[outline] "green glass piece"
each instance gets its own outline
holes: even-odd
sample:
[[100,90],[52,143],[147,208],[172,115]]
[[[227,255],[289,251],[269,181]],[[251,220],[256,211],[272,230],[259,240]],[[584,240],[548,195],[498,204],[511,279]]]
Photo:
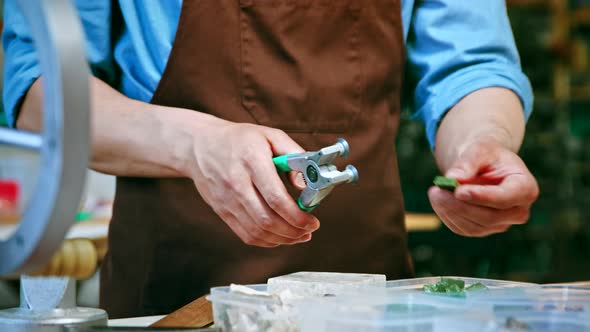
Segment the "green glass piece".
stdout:
[[458,289],[461,291],[464,289],[465,283],[463,280],[450,278],[441,278],[440,283],[446,287],[447,289],[449,288]]
[[464,288],[465,284],[463,280],[458,279],[446,278],[441,278],[438,282],[431,284],[424,285],[423,288],[424,292],[429,293],[434,293],[457,297],[465,297]]
[[483,283],[477,282],[465,288],[465,284],[464,280],[459,279],[447,278],[441,278],[438,282],[424,285],[423,288],[424,292],[429,293],[434,293],[447,295],[452,296],[460,297],[464,297],[466,291],[480,291],[489,289]]
[[442,176],[436,176],[433,182],[434,184],[440,188],[447,190],[453,191],[460,185],[458,181],[455,179]]
[[466,291],[477,291],[488,290],[488,287],[483,284],[479,282],[477,282],[465,288]]

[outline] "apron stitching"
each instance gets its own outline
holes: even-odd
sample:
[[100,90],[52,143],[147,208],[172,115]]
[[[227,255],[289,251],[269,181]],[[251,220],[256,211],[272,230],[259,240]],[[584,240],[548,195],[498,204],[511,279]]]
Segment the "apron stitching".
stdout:
[[363,111],[362,95],[362,65],[363,63],[361,57],[360,46],[359,29],[360,21],[359,17],[360,13],[358,15],[354,15],[355,19],[353,31],[353,37],[351,41],[351,47],[355,53],[354,58],[356,61],[359,68],[359,72],[354,76],[356,92],[356,96],[355,97],[358,110],[353,116],[347,128],[346,132],[350,132],[350,131],[354,126],[358,118]]

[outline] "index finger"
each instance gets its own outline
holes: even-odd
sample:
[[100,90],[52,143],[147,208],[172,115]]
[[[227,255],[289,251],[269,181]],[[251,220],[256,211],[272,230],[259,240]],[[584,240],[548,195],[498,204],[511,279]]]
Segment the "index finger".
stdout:
[[280,178],[272,161],[267,159],[254,161],[248,165],[253,183],[268,205],[273,210],[290,224],[295,227],[307,230],[316,230],[319,226],[319,221],[312,215],[301,210],[298,206],[295,201],[288,193]]
[[516,174],[508,175],[503,181],[498,184],[492,185],[485,185],[463,184],[458,187],[455,191],[455,197],[459,200],[473,204],[498,209],[506,209],[519,206],[529,206],[535,201],[538,195],[538,187],[534,178],[526,174]]
[[284,132],[280,130],[271,128],[263,127],[264,133],[271,148],[274,155],[281,155],[293,153],[300,153],[306,151],[298,144],[289,136]]

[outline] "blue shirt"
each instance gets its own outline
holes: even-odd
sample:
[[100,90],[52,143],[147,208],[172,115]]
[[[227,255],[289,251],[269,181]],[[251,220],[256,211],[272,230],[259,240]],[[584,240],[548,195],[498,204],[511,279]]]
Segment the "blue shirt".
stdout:
[[[425,124],[429,141],[433,147],[437,127],[444,113],[470,92],[487,87],[502,87],[512,90],[520,97],[526,118],[531,114],[533,97],[530,83],[522,71],[506,10],[505,0],[402,0],[402,16],[404,35],[406,41],[409,78],[406,82],[413,93],[413,115]],[[87,40],[86,45],[88,60],[94,75],[110,84],[129,97],[146,102],[150,100],[161,78],[173,43],[183,0],[148,1],[144,0],[118,0],[125,24],[120,36],[113,36],[109,28],[113,9],[111,0],[76,0],[76,6],[80,14]],[[5,0],[3,44],[5,51],[4,90],[3,94],[8,123],[14,126],[17,109],[30,85],[41,73],[27,26],[14,0]]]

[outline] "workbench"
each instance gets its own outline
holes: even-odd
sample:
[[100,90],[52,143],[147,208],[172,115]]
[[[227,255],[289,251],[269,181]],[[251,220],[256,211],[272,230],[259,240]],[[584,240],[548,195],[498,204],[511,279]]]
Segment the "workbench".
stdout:
[[[172,313],[168,315],[151,316],[109,320],[109,326],[142,327],[154,326],[165,327],[202,327],[208,325],[212,320],[212,316],[210,304],[202,297]],[[108,230],[108,221],[102,221],[82,222],[74,225],[66,238],[89,238],[93,240],[97,246],[99,252],[101,257],[106,249],[106,237]],[[422,215],[418,214],[408,214],[406,219],[408,231],[430,231],[439,228],[442,224],[435,215],[426,214]],[[0,238],[9,234],[15,225],[0,225]],[[582,281],[568,284],[575,285],[590,286],[590,281]]]

